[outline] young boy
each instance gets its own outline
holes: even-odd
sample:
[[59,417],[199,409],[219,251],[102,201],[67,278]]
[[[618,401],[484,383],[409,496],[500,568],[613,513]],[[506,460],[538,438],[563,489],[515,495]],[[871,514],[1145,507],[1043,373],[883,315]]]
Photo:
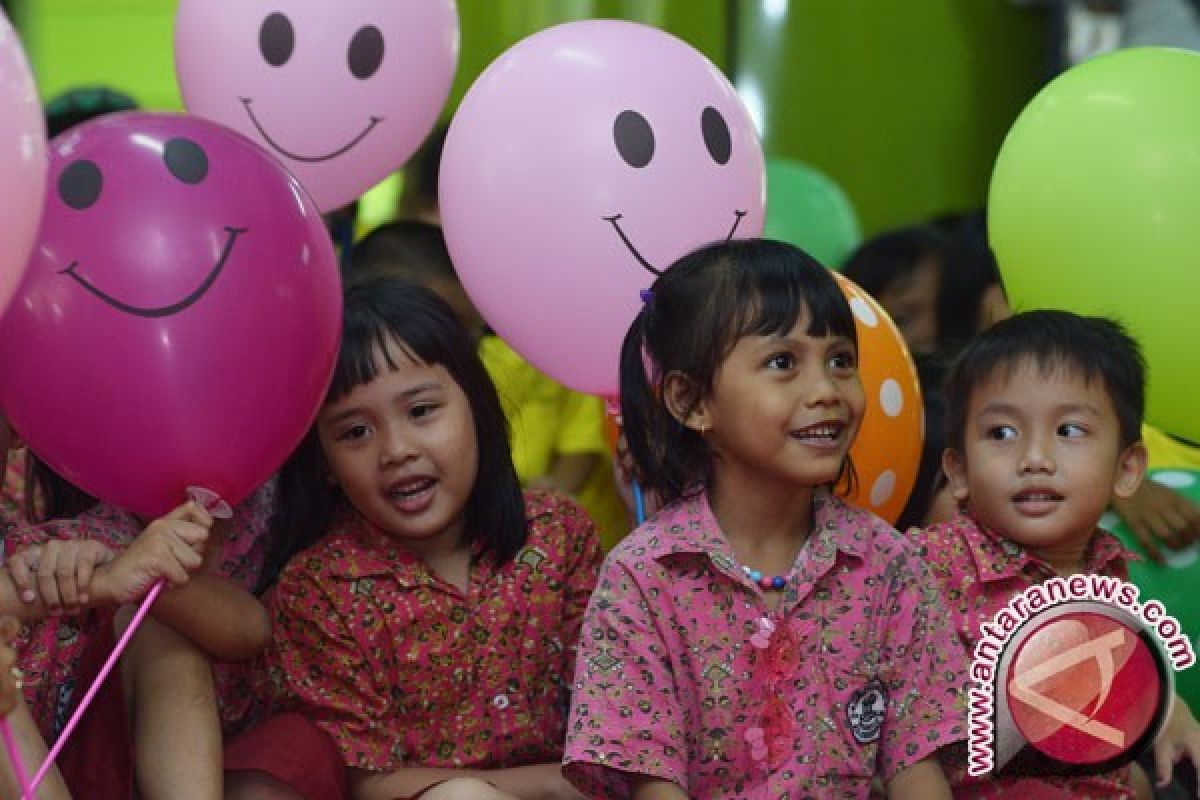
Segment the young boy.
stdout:
[[[1037,311],[1017,315],[986,330],[963,351],[952,368],[946,383],[947,446],[942,463],[961,512],[951,521],[921,532],[951,620],[971,653],[980,637],[980,625],[989,620],[1016,594],[1057,574],[1096,573],[1127,579],[1127,552],[1115,537],[1096,526],[1112,497],[1129,497],[1142,481],[1147,455],[1139,436],[1144,404],[1144,364],[1137,345],[1116,322],[1058,311]],[[1024,800],[1085,797],[1132,798],[1136,796],[1130,766],[1093,776],[969,777],[964,762],[947,771],[957,798],[1006,797],[1017,791]],[[1154,748],[1157,770],[1169,782],[1172,763],[1186,751],[1195,763],[1200,755],[1200,732],[1186,704],[1176,698],[1169,720]]]

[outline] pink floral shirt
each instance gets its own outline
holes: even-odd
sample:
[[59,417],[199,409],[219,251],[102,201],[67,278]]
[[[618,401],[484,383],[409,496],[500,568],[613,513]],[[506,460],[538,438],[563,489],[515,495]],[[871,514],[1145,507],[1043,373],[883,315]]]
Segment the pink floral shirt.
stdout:
[[297,709],[333,737],[348,766],[386,772],[409,766],[489,769],[560,760],[569,689],[580,622],[603,555],[593,524],[579,507],[563,496],[532,490],[525,493],[529,530],[526,544],[512,560],[499,567],[484,557],[473,563],[466,593],[433,574],[419,558],[348,509],[325,538],[287,563],[271,595],[275,641],[267,656],[270,683],[278,707]]
[[[972,654],[980,636],[980,625],[994,617],[1014,595],[1057,574],[1051,567],[1016,544],[983,527],[967,514],[958,514],[952,521],[909,533],[927,555],[935,580],[939,583],[943,609],[967,652]],[[1082,798],[1132,800],[1135,796],[1130,781],[1129,766],[1095,776],[987,779],[967,775],[965,756],[947,770],[957,800],[1016,797],[1026,800],[1068,800]],[[1116,537],[1098,528],[1089,543],[1086,558],[1086,572],[1128,579],[1127,559],[1139,557],[1124,548]]]
[[911,543],[884,522],[821,491],[814,499],[814,527],[789,576],[779,611],[771,612],[760,589],[740,570],[701,490],[658,513],[619,544],[607,559],[584,621],[566,752],[567,777],[591,798],[628,798],[630,772],[675,782],[693,798],[867,798],[873,775],[888,778],[965,736],[965,653],[943,621],[922,562]]

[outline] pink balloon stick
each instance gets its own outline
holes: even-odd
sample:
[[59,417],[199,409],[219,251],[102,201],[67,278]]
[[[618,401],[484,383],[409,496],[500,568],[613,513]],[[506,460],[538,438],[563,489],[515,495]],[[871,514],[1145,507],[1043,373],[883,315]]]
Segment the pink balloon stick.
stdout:
[[31,791],[35,791],[50,769],[88,707],[129,643],[164,587],[164,580],[160,579],[150,590],[94,681],[82,699],[36,774],[30,787]]

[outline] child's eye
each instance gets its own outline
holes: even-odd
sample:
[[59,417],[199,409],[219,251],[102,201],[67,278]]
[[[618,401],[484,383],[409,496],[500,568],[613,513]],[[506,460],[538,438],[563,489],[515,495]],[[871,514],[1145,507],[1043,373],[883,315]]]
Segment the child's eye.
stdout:
[[852,370],[856,368],[857,364],[857,360],[855,352],[851,350],[847,350],[836,353],[830,357],[829,366],[837,370]]
[[766,360],[765,365],[768,369],[786,370],[795,367],[795,359],[790,353],[778,353],[771,356]]
[[1079,425],[1074,423],[1065,423],[1058,426],[1057,432],[1059,436],[1070,438],[1075,438],[1083,436],[1087,433],[1086,429]]
[[436,411],[440,406],[434,403],[421,403],[411,407],[409,413],[411,418],[416,419],[421,419],[428,416]]
[[1015,438],[1017,434],[1014,427],[1007,425],[997,425],[989,428],[986,433],[988,438],[999,441],[1008,440]]
[[368,426],[364,424],[355,424],[341,431],[336,438],[339,441],[357,441],[366,437],[369,432]]

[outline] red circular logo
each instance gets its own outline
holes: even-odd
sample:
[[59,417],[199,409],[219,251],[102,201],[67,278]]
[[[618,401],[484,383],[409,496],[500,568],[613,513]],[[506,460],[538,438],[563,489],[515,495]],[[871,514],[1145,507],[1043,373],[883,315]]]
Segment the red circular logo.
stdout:
[[1089,610],[1066,613],[1037,626],[1021,643],[1005,674],[1009,710],[1021,735],[1039,751],[1063,763],[1077,765],[1101,764],[1130,752],[1156,722],[1165,697],[1163,677],[1152,645],[1135,629],[1115,617]]

